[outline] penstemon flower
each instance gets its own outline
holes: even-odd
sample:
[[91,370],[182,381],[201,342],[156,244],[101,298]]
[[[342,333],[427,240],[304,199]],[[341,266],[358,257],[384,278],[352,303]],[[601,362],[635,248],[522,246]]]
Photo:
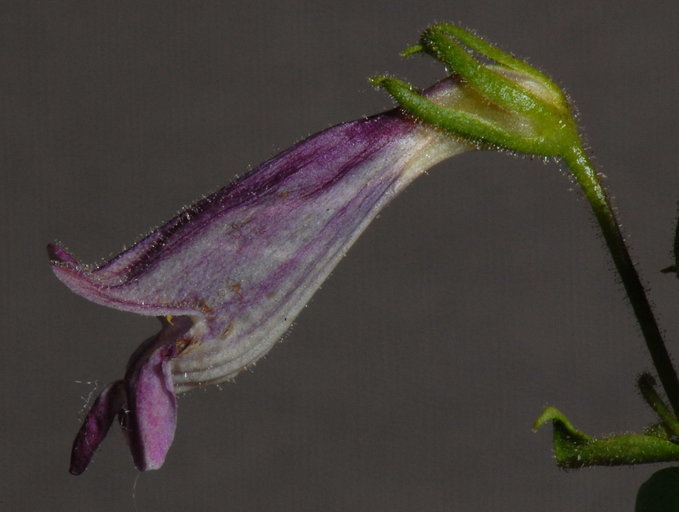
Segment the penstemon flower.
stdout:
[[[383,207],[417,177],[443,159],[471,149],[499,147],[525,152],[531,143],[548,140],[555,125],[543,115],[546,110],[555,118],[570,113],[561,94],[547,78],[526,66],[511,66],[497,54],[491,56],[500,66],[482,66],[498,84],[517,93],[511,101],[531,100],[536,107],[519,109],[501,97],[489,95],[466,73],[443,80],[422,95],[396,79],[378,78],[373,83],[386,87],[411,113],[399,109],[330,128],[299,143],[229,185],[184,210],[121,254],[97,268],[81,264],[59,244],[48,247],[55,275],[74,292],[95,303],[161,319],[161,331],[143,343],[131,356],[123,379],[106,386],[88,413],[72,447],[71,473],[83,473],[117,415],[122,425],[138,470],[159,469],[173,440],[176,421],[176,394],[230,379],[269,351],[360,234]],[[446,131],[420,121],[429,115],[407,107],[399,93],[426,103],[427,112],[454,112],[456,129]]]

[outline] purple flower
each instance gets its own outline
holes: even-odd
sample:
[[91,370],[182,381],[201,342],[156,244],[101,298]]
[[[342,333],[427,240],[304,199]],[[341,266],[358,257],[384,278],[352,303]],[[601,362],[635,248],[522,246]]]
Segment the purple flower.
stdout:
[[[162,325],[160,332],[143,343],[130,357],[124,379],[106,387],[93,405],[72,447],[71,473],[83,473],[117,415],[125,433],[138,470],[159,469],[173,440],[176,421],[176,394],[199,386],[228,380],[269,351],[367,225],[385,205],[419,175],[441,160],[474,147],[470,144],[422,124],[397,109],[380,115],[335,126],[300,142],[229,185],[184,210],[120,255],[97,267],[82,265],[59,244],[48,247],[55,275],[74,292],[94,302],[125,311],[158,317]],[[453,79],[444,80],[425,94],[438,104],[481,112],[489,109],[486,101]]]

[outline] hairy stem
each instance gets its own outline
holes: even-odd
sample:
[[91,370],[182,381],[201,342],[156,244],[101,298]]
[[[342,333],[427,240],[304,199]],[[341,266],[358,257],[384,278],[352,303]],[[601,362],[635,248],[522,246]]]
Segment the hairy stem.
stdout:
[[582,148],[578,146],[570,149],[563,157],[566,164],[570,167],[592,208],[622,281],[642,331],[646,343],[660,380],[675,414],[679,416],[679,381],[644,289],[630,256],[618,223],[607,196],[593,165]]
[[638,379],[637,384],[642,395],[648,404],[658,416],[667,430],[674,436],[679,436],[679,423],[655,389],[655,380],[649,373],[643,373]]

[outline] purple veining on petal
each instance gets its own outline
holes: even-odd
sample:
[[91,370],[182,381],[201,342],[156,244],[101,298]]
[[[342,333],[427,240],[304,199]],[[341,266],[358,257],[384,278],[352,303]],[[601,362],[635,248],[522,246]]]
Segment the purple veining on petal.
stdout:
[[[206,303],[211,309],[220,302],[214,295],[221,283],[213,282],[209,289],[202,288],[204,273],[229,272],[234,254],[238,252],[239,229],[253,219],[254,209],[258,210],[260,220],[272,221],[326,189],[351,170],[355,163],[376,154],[387,144],[413,129],[414,124],[392,114],[337,126],[311,137],[264,164],[254,171],[185,210],[130,249],[93,271],[81,266],[60,247],[52,246],[51,253],[55,258],[54,270],[58,277],[76,292],[98,303],[143,314],[158,315],[190,313],[199,314],[204,312]],[[196,247],[196,241],[210,236],[210,243]],[[275,222],[268,228],[259,222],[259,230],[275,229]]]
[[151,350],[149,356],[141,360],[128,371],[125,381],[129,409],[124,424],[136,468],[143,471],[161,467],[174,437],[176,422],[176,402],[170,369],[170,362],[178,350],[173,342]]
[[[225,300],[214,308],[219,312],[214,320],[207,319],[208,331],[199,347],[174,361],[175,383],[180,392],[198,383],[215,382],[229,378],[265,353],[285,331],[302,308],[359,235],[384,205],[413,179],[441,158],[469,148],[402,118],[381,116],[365,121],[359,121],[331,129],[339,131],[360,127],[375,130],[379,135],[390,134],[385,144],[368,143],[373,150],[368,155],[355,144],[327,145],[342,152],[342,159],[333,156],[309,162],[294,176],[295,182],[286,181],[277,186],[275,200],[258,202],[247,207],[247,220],[229,240],[237,239],[238,247],[218,276],[223,280],[216,292]],[[390,132],[391,127],[406,128],[393,136]],[[230,293],[234,285],[239,293]]]
[[[176,419],[176,394],[200,385],[220,382],[230,378],[265,354],[289,327],[292,322],[359,235],[383,207],[421,173],[443,159],[473,147],[412,120],[397,110],[339,125],[312,136],[261,165],[253,171],[188,208],[124,252],[95,269],[82,265],[62,247],[52,244],[48,249],[55,274],[73,291],[94,302],[127,311],[161,317],[162,331],[145,342],[131,357],[123,384],[127,406],[120,415],[136,465],[141,471],[161,467],[174,435]],[[82,428],[95,442],[84,445],[78,468],[82,473],[105,433],[96,421],[110,420],[110,409],[96,403],[91,414],[95,426]],[[447,80],[431,89],[429,96],[453,104],[465,94],[454,80]]]
[[133,353],[129,361],[124,381],[127,398],[127,406],[120,416],[123,429],[128,441],[135,465],[141,471],[156,469],[160,468],[173,441],[176,424],[177,407],[170,369],[171,360],[189,344],[189,332],[192,322],[189,317],[175,317],[171,322],[162,318],[162,329],[157,335],[148,339]]
[[74,441],[72,449],[70,469],[71,474],[78,475],[85,471],[99,445],[107,434],[114,419],[125,403],[125,396],[123,382],[119,380],[107,385],[96,399],[91,409],[85,418],[83,424]]
[[76,476],[84,472],[107,433],[114,418],[118,415],[136,466],[140,470],[156,469],[161,467],[174,436],[176,421],[176,401],[170,368],[172,359],[188,345],[188,332],[193,322],[187,317],[175,317],[171,323],[163,319],[161,331],[143,343],[131,356],[124,380],[115,381],[104,388],[87,415],[73,445],[70,472]]

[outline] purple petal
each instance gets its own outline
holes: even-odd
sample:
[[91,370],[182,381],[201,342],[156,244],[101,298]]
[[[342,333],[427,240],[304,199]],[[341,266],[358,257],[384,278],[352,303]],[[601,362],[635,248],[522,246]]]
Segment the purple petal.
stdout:
[[[343,124],[311,137],[264,164],[250,174],[190,207],[127,251],[95,270],[80,265],[60,247],[53,246],[54,270],[58,277],[75,292],[95,302],[120,309],[151,315],[202,314],[222,305],[224,293],[248,264],[253,252],[274,257],[266,266],[271,267],[292,251],[283,251],[286,245],[272,246],[282,238],[292,237],[287,245],[299,246],[301,235],[308,239],[317,234],[335,216],[340,224],[348,213],[354,213],[350,222],[360,219],[398,178],[400,166],[383,176],[372,171],[363,177],[359,175],[365,168],[364,162],[379,158],[380,168],[387,169],[403,157],[403,153],[389,150],[417,126],[395,114]],[[231,284],[222,281],[233,275]],[[351,198],[355,191],[363,197]]]
[[[413,179],[442,158],[469,148],[393,113],[338,126],[312,137],[263,166],[248,178],[238,183],[232,194],[238,193],[241,202],[227,211],[221,219],[192,241],[197,252],[186,255],[186,269],[193,265],[200,280],[191,286],[203,293],[202,299],[211,309],[212,315],[206,318],[200,346],[174,360],[173,367],[176,391],[184,391],[198,384],[215,383],[232,377],[267,352],[291,325],[293,320],[377,213]],[[260,190],[247,201],[251,189]]]
[[70,469],[70,474],[77,475],[83,473],[91,461],[95,452],[107,433],[115,417],[125,404],[125,394],[122,381],[115,381],[105,387],[96,400],[86,417],[81,428],[74,441],[72,449]]
[[[245,296],[255,300],[277,288],[288,273],[288,265],[305,260],[314,252],[332,259],[332,252],[344,251],[384,204],[422,171],[446,157],[471,148],[416,123],[396,111],[336,126],[310,137],[270,160],[247,175],[191,206],[127,250],[103,265],[93,269],[80,264],[61,247],[54,245],[49,248],[55,274],[75,292],[92,301],[122,310],[156,316],[189,314],[203,316],[232,307]],[[445,93],[453,87],[453,81],[447,81],[448,87],[437,87]],[[420,158],[424,151],[431,151],[431,158]],[[232,289],[245,290],[244,294],[233,294]]]
[[190,318],[178,317],[173,323],[163,322],[164,328],[158,335],[148,340],[132,356],[125,379],[128,408],[121,417],[121,422],[129,444],[135,465],[141,471],[156,469],[160,468],[172,443],[176,426],[177,408],[170,367],[171,360],[182,346],[182,338],[191,324]]
[[[415,122],[396,111],[339,125],[308,138],[265,163],[251,173],[191,206],[116,258],[93,270],[79,264],[60,247],[52,247],[54,273],[71,289],[94,302],[147,315],[190,315],[194,322],[192,349],[173,361],[175,388],[179,393],[200,384],[219,382],[232,377],[267,352],[282,334],[359,235],[384,205],[422,172],[446,157],[471,149],[468,145]],[[429,93],[445,99],[460,96],[455,82],[449,79]]]
[[[290,326],[293,320],[377,213],[414,179],[439,161],[473,147],[408,118],[397,110],[380,115],[339,125],[307,138],[221,190],[191,206],[127,250],[96,269],[83,265],[58,244],[48,248],[55,275],[75,292],[92,301],[118,309],[162,317],[169,316],[160,333],[143,344],[131,358],[125,379],[128,409],[121,416],[136,466],[141,470],[160,468],[174,437],[176,418],[176,394],[200,385],[225,381],[266,353]],[[430,91],[431,98],[453,105],[466,98],[454,80],[447,80]],[[87,452],[90,457],[105,432]]]

